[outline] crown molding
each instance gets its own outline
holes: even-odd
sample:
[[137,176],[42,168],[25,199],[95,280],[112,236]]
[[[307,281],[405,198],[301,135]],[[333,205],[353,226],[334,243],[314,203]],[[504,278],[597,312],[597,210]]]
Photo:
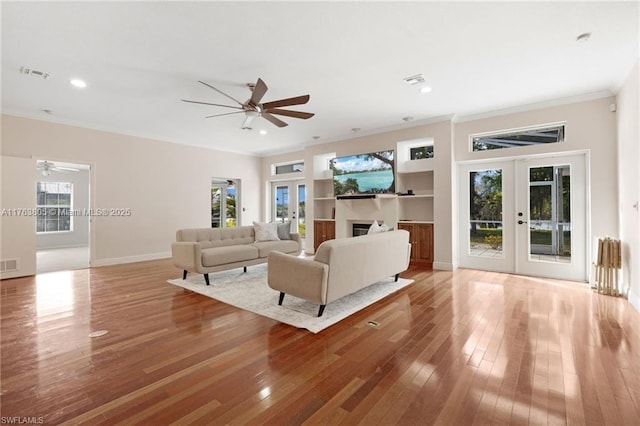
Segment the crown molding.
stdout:
[[459,123],[494,117],[542,109],[552,107],[587,101],[609,97],[616,95],[609,90],[554,99],[546,101],[515,106],[507,108],[494,110],[475,114],[463,115],[456,115],[452,121],[455,123]]

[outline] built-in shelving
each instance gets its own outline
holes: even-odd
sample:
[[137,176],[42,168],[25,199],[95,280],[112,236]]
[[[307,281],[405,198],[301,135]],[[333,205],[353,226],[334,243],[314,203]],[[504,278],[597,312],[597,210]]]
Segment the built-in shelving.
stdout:
[[[333,178],[329,160],[336,157],[336,153],[328,153],[314,156],[313,183],[313,211],[319,235],[314,245],[333,232],[333,237],[341,238],[351,236],[351,224],[356,223],[370,223],[374,221],[411,230],[416,240],[424,241],[420,246],[422,251],[430,249],[429,259],[433,253],[432,242],[433,238],[435,193],[434,186],[434,172],[435,162],[433,158],[410,160],[410,151],[412,147],[433,143],[433,140],[421,140],[398,142],[396,150],[395,181],[396,194],[377,194],[372,198],[346,198],[334,196]],[[421,260],[428,257],[421,253]]]
[[313,195],[313,199],[314,219],[335,219],[335,205],[336,199],[334,195],[332,174],[329,168],[329,163],[330,159],[336,157],[333,152],[328,154],[324,154],[314,158],[314,167],[318,167],[318,169],[314,168]]
[[[421,221],[433,221],[434,217],[434,200],[435,198],[433,180],[433,171],[429,170],[427,171],[418,171],[402,173],[397,173],[397,182],[396,186],[401,193],[406,193],[411,190],[414,195],[408,195],[398,196],[398,216],[400,220]],[[408,160],[411,161],[421,161],[419,160]]]

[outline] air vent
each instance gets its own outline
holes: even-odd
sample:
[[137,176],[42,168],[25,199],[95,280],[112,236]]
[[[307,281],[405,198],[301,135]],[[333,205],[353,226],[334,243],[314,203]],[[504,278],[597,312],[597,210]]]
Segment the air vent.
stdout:
[[424,76],[420,73],[409,77],[404,78],[404,81],[409,84],[412,85],[420,84],[425,82]]
[[0,260],[0,272],[7,272],[18,271],[18,259],[3,259],[5,260]]
[[41,78],[46,80],[47,79],[51,76],[51,75],[52,74],[41,71],[30,68],[24,67],[22,67],[20,71],[23,74]]

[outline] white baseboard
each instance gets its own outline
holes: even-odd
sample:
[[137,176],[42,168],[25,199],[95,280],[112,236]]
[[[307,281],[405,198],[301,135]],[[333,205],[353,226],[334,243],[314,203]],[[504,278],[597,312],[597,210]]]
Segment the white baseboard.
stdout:
[[113,265],[131,263],[154,260],[165,259],[171,257],[171,252],[163,252],[159,253],[154,253],[134,256],[115,258],[97,259],[91,262],[91,267],[95,267]]
[[81,244],[61,245],[47,246],[37,247],[36,250],[46,250],[61,249],[74,248],[87,247],[87,249],[89,245],[88,243],[86,244]]
[[436,270],[447,270],[452,271],[456,269],[457,269],[457,265],[453,264],[454,263],[438,262],[434,262],[433,265],[433,269]]
[[640,312],[640,294],[638,294],[634,293],[630,288],[628,295],[628,300],[631,305],[636,309],[636,311]]

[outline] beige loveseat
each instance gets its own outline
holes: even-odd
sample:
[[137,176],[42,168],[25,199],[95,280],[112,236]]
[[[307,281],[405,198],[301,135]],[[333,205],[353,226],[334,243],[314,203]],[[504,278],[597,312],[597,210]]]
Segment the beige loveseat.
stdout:
[[301,252],[300,236],[296,233],[289,233],[291,239],[255,242],[254,226],[241,226],[232,228],[207,228],[185,229],[176,231],[176,242],[172,243],[172,257],[174,265],[183,270],[183,279],[186,279],[187,273],[192,272],[204,274],[206,284],[209,285],[209,273],[242,267],[246,273],[246,267],[266,262],[268,254],[273,251],[281,252],[296,256]]
[[313,260],[305,259],[275,252],[270,253],[268,259],[268,284],[271,288],[280,292],[279,303],[281,306],[286,293],[320,305],[318,316],[322,315],[326,304],[393,275],[397,281],[399,274],[408,268],[411,248],[408,232],[402,229],[362,236],[325,241],[319,247]]

